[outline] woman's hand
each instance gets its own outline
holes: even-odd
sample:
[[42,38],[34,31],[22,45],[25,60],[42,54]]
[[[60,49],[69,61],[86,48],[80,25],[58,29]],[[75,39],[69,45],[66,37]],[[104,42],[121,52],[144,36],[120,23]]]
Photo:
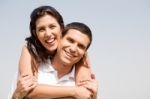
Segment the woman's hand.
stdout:
[[93,77],[93,79],[81,81],[78,85],[78,86],[82,86],[86,88],[93,94],[91,99],[97,99],[98,83],[99,82],[94,79],[96,77]]
[[15,93],[13,94],[17,94],[18,97],[22,97],[22,98],[26,96],[30,90],[31,91],[35,86],[36,88],[37,82],[37,81],[35,77],[27,74],[24,74],[20,76],[17,83],[17,87]]
[[75,96],[74,94],[75,99],[91,99],[91,98],[93,94],[93,93],[86,88],[82,86],[76,86],[75,91]]

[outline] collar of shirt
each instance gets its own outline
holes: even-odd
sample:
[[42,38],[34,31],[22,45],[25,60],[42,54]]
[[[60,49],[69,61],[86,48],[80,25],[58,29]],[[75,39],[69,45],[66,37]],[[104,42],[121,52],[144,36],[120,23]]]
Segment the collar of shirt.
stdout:
[[[52,61],[48,60],[47,63],[41,63],[39,66],[39,70],[43,72],[52,73],[56,73],[57,75],[57,71],[52,67],[51,62]],[[75,81],[75,65],[74,65],[70,72],[65,75],[59,79],[58,80],[59,82],[71,80]]]
[[75,80],[75,65],[74,65],[71,71],[67,74],[60,78],[59,81],[72,80],[76,81]]
[[47,73],[50,72],[55,72],[55,70],[51,65],[51,61],[49,60],[48,59],[46,63],[40,63],[39,67],[38,67],[40,71],[47,72]]

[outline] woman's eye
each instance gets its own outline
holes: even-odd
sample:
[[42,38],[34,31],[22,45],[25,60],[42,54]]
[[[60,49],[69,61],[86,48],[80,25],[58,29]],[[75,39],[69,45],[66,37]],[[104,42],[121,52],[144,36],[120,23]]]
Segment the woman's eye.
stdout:
[[40,32],[44,31],[44,27],[43,29],[42,27],[38,29],[38,32]]
[[50,29],[53,29],[57,26],[52,25],[49,26]]

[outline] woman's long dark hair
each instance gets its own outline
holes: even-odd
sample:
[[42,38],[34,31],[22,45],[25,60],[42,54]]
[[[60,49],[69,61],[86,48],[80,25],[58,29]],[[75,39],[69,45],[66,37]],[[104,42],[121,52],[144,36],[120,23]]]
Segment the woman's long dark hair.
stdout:
[[40,62],[45,62],[47,59],[49,55],[48,54],[46,49],[41,43],[37,37],[36,32],[36,21],[41,17],[46,15],[50,15],[54,17],[56,19],[60,26],[63,31],[64,27],[64,24],[63,19],[59,12],[54,8],[50,6],[41,6],[33,10],[32,14],[31,12],[30,20],[31,18],[30,23],[30,35],[31,33],[30,37],[27,37],[26,39],[27,43],[27,47],[32,57],[32,62],[30,62],[34,65],[38,64]]

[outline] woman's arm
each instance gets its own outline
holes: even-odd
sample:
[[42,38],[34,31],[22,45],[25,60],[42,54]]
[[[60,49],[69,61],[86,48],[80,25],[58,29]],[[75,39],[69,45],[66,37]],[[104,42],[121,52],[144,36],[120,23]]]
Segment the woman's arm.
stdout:
[[63,97],[74,96],[75,94],[74,88],[76,87],[71,87],[63,86],[65,87],[61,86],[53,86],[41,84],[39,84],[39,85],[35,87],[32,91],[32,93],[31,91],[28,95],[29,98],[36,98],[34,99],[39,98],[44,98],[42,99],[49,98],[58,98]]
[[19,62],[19,77],[17,82],[17,86],[13,94],[12,98],[15,99],[22,99],[22,97],[26,96],[29,91],[35,87],[37,83],[34,76],[33,75],[31,67],[31,57],[26,47],[27,46],[23,46],[21,53],[20,59]]
[[27,74],[33,76],[32,67],[31,63],[32,59],[31,61],[31,55],[28,50],[26,46],[23,46],[20,58],[19,63],[19,70],[20,74]]
[[91,72],[89,59],[87,53],[86,53],[82,59],[76,64],[76,84],[77,84],[82,81],[91,79]]
[[97,99],[98,87],[98,82],[95,78],[95,76],[94,74],[92,79],[80,82],[79,86],[82,86],[86,88],[90,91],[91,91],[92,95],[93,94],[91,98],[92,99]]
[[89,59],[87,55],[87,52],[84,57],[76,64],[76,84],[79,86],[83,86],[89,90],[89,92],[90,90],[92,94],[92,98],[90,99],[97,99],[98,84],[98,83],[95,78],[95,75],[91,72],[90,68],[90,64]]
[[36,79],[32,79],[31,76],[27,75],[21,75],[18,80],[17,85],[17,86],[14,93],[13,94],[12,99],[23,99],[23,97],[25,97],[31,89],[33,89],[36,85],[36,81],[37,83]]
[[[26,83],[29,79],[26,79],[25,76],[22,76],[19,78],[23,80],[18,80],[17,91],[15,91],[14,96],[16,92],[16,95],[17,93],[16,97],[21,97],[25,96],[28,93],[28,95],[30,97],[35,97],[40,98],[40,96],[49,98],[51,97],[55,98],[66,97],[70,96],[73,97],[80,97],[78,96],[84,97],[88,97],[84,95],[86,94],[77,93],[81,90],[80,88],[80,90],[76,92],[75,90],[74,93],[72,93],[74,88],[74,86],[72,90],[70,87],[58,87],[54,86],[44,85],[41,84],[37,85],[36,84],[36,83],[34,79],[35,79],[35,76],[33,75],[31,63],[31,56],[26,46],[24,46],[22,50],[20,59],[19,63],[19,67],[20,75],[25,75],[29,76],[30,80],[31,81],[30,84],[29,84]],[[91,93],[84,89],[83,89],[87,94],[87,95],[91,94]],[[24,90],[24,94],[23,94],[19,91]],[[75,92],[76,94],[75,96],[74,94]],[[37,86],[35,88],[35,85]],[[65,91],[69,90],[68,91],[68,92]],[[31,91],[30,92],[29,94],[28,92]],[[27,84],[26,86],[25,83]],[[20,98],[15,98],[18,99]],[[20,86],[22,87],[19,87]]]
[[41,84],[39,85],[32,90],[33,93],[29,93],[28,96],[29,98],[36,99],[40,98],[41,99],[55,98],[58,99],[56,98],[61,99],[59,98],[64,99],[75,99],[73,98],[78,99],[89,99],[91,97],[92,93],[93,92],[91,92],[84,87],[82,86],[55,86],[43,85]]

